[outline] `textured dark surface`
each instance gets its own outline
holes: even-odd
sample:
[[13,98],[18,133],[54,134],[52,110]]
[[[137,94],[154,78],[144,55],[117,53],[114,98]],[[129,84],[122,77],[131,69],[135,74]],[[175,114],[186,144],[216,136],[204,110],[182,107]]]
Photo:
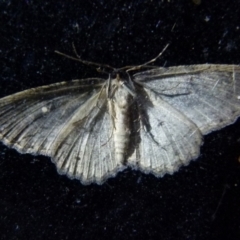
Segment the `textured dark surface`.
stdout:
[[[0,144],[0,239],[131,239],[240,239],[240,163],[238,159],[240,155],[240,120],[225,129],[206,136],[199,159],[173,175],[158,179],[153,176],[127,170],[100,186],[95,185],[83,186],[77,181],[71,181],[67,177],[58,175],[56,170],[49,158],[29,155],[22,155]],[[198,6],[192,0],[176,1],[75,1],[0,1],[0,19],[1,23],[0,36],[1,64],[0,97],[25,89],[59,81],[100,76],[94,69],[54,54],[55,49],[72,55],[72,42],[74,42],[79,54],[82,58],[119,67],[130,64],[140,64],[156,56],[168,42],[170,46],[156,64],[168,66],[190,64],[207,63],[240,64],[239,48],[240,44],[240,4],[235,1],[204,1]]]

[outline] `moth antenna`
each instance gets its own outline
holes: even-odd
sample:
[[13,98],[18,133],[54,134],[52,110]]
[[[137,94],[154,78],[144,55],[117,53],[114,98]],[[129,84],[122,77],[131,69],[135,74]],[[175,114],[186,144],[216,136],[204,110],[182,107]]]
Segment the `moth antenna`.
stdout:
[[169,44],[167,44],[163,49],[156,57],[149,61],[141,65],[138,66],[145,66],[149,65],[149,64],[154,62],[159,58],[160,58],[167,48],[168,48]]
[[74,49],[74,51],[77,57],[73,57],[69,55],[63,53],[56,50],[54,52],[60,55],[75,61],[81,62],[83,64],[94,67],[98,66],[96,67],[100,68],[106,68],[110,69],[115,70],[115,68],[107,64],[102,64],[94,62],[84,60],[80,58],[80,57],[75,50],[76,50],[74,46],[75,51]]
[[77,52],[74,42],[72,42],[72,44],[73,50],[75,54],[77,57],[77,58],[81,59],[78,53]]
[[120,69],[124,69],[128,68],[126,71],[126,72],[138,70],[142,68],[154,68],[154,66],[150,66],[148,65],[154,62],[159,58],[160,58],[165,51],[168,47],[171,44],[167,44],[159,54],[154,58],[149,61],[146,62],[140,65],[134,66],[129,68],[129,66],[127,67],[122,68]]

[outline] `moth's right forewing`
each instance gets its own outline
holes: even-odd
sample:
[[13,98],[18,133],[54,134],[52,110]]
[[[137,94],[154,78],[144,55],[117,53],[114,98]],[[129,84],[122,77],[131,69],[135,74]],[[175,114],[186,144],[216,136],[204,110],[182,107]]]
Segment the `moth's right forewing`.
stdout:
[[[41,87],[26,90],[0,99],[0,137],[6,145],[16,148],[19,152],[36,153],[40,153],[48,155],[47,148],[49,142],[46,140],[53,139],[51,135],[65,124],[69,117],[93,95],[102,87],[102,79],[89,79],[84,81],[80,80],[76,80],[69,82],[63,82]],[[94,83],[89,85],[91,81]]]
[[70,178],[78,178],[85,184],[93,182],[101,183],[109,177],[115,175],[117,171],[123,169],[121,164],[115,162],[114,151],[114,147],[111,136],[112,132],[112,119],[108,112],[107,105],[107,99],[105,83],[105,79],[85,79],[59,83],[27,90],[0,99],[0,138],[8,147],[13,147],[22,153],[43,154],[51,157],[59,172],[67,174]]
[[151,89],[157,93],[162,99],[181,112],[198,126],[202,133],[206,134],[210,132],[221,128],[234,122],[240,114],[240,66],[236,65],[222,65],[205,64],[201,65],[182,66],[165,68],[159,68],[147,71],[134,75],[134,80],[142,83],[146,87]]

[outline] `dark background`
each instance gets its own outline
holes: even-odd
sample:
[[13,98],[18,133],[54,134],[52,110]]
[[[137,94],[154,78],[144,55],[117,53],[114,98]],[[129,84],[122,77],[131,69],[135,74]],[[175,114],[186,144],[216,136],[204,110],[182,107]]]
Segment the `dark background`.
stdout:
[[[159,178],[129,169],[121,173],[101,186],[96,185],[84,186],[77,180],[72,180],[58,174],[55,167],[47,157],[27,155],[22,155],[0,144],[0,240],[50,239],[162,239],[166,240],[177,239],[215,239],[236,240],[240,238],[240,119],[235,124],[206,136],[200,157],[172,176],[167,175],[163,178]],[[73,55],[71,43],[74,42],[79,54],[83,59],[110,64],[117,67],[140,64],[156,56],[166,44],[170,43],[169,48],[155,65],[166,66],[208,63],[240,64],[240,2],[231,0],[203,0],[199,5],[193,0],[176,1],[172,0],[153,1],[148,0],[132,0],[66,1],[0,0],[0,97],[31,87],[67,80],[100,76],[94,69],[55,54],[54,49]]]

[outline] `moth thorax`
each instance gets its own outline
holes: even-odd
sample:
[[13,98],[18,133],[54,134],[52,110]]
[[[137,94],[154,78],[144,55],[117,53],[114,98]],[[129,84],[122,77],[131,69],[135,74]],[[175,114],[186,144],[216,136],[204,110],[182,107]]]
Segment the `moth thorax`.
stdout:
[[119,108],[123,109],[122,110],[126,109],[127,110],[130,104],[131,100],[131,96],[129,92],[124,88],[123,87],[119,87],[116,92],[115,95],[115,101]]

